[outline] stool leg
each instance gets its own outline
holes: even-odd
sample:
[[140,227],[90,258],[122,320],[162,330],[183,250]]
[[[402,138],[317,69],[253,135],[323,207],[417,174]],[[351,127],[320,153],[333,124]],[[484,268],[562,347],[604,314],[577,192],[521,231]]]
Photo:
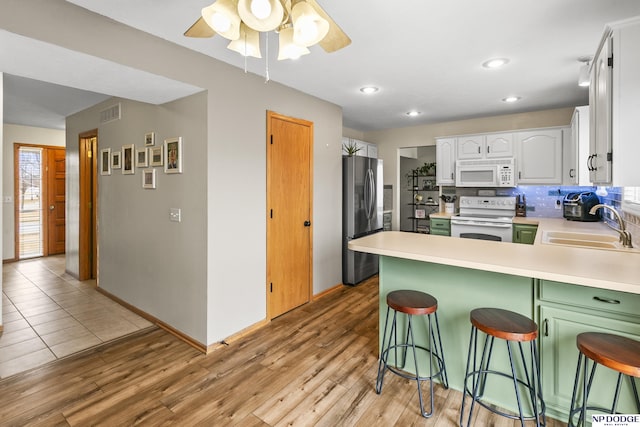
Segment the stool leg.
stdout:
[[[443,386],[448,390],[448,378],[446,370],[446,366],[444,354],[439,327],[437,312],[434,313],[435,321],[436,326],[435,331],[431,330],[432,338],[434,343],[435,353],[439,358],[435,359],[439,362],[438,363],[440,371],[440,377],[442,381]],[[437,333],[437,340],[435,334],[433,333]]]
[[572,395],[568,422],[568,426],[571,427],[573,426],[573,415],[577,408],[575,405],[578,403],[576,402],[579,383],[580,377],[581,367],[583,359],[583,354],[579,352],[577,364],[576,373]]
[[511,347],[511,341],[506,341],[510,364],[513,380],[516,397],[521,425],[523,427],[524,427],[524,418],[519,390],[518,385],[514,362]]
[[611,414],[615,414],[615,412],[617,405],[619,397],[621,384],[622,382],[623,374],[619,372],[614,395],[614,399],[612,405],[611,411],[610,412]]
[[385,350],[384,341],[386,336],[388,323],[389,321],[390,308],[388,306],[386,315],[384,331],[382,337],[382,347],[380,351],[379,364],[376,383],[376,393],[379,394],[381,393],[384,377],[386,371],[387,365],[387,353],[389,350],[391,343],[391,332],[389,335],[388,342]]
[[459,426],[463,427],[463,421],[465,409],[465,399],[468,393],[473,399],[473,396],[468,391],[467,385],[467,381],[469,374],[470,365],[472,350],[474,351],[476,350],[472,347],[474,342],[474,336],[477,340],[477,329],[472,326],[471,330],[469,343],[468,350],[468,354],[462,390],[463,393],[461,407],[459,422]]
[[[532,363],[533,369],[535,370],[537,391],[536,395],[539,399],[540,403],[540,410],[542,421],[542,425],[546,426],[546,410],[542,392],[540,361],[537,351],[537,340],[533,340],[531,344],[533,358]],[[537,400],[533,400],[536,402],[534,405],[535,415],[538,423],[539,422],[538,418],[537,405]]]

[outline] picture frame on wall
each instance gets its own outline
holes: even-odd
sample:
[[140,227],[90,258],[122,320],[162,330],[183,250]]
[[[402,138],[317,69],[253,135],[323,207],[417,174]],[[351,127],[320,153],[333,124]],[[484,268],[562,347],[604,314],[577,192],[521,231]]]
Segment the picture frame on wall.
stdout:
[[100,158],[101,162],[100,169],[100,174],[103,175],[111,175],[111,148],[107,148],[105,149],[100,150]]
[[163,166],[163,147],[159,146],[160,147],[153,147],[149,149],[149,158],[150,166],[154,167],[159,166]]
[[142,187],[146,189],[155,189],[156,187],[156,169],[144,169],[142,172]]
[[165,139],[164,144],[164,172],[168,174],[182,173],[182,137],[177,137],[175,138]]
[[116,151],[111,153],[111,169],[121,169],[121,151]]
[[155,132],[149,132],[145,134],[145,141],[144,145],[147,146],[154,146],[155,144]]
[[143,148],[141,149],[137,149],[136,152],[136,159],[135,166],[138,167],[148,167],[148,150],[147,148]]
[[129,145],[122,145],[122,174],[135,174],[135,165],[134,167],[135,160],[134,155],[135,157],[135,147],[133,143]]

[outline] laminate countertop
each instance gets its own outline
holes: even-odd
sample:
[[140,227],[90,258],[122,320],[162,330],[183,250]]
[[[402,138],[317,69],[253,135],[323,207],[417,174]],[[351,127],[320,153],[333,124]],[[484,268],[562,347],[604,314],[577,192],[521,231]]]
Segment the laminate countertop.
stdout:
[[514,275],[555,281],[592,287],[640,294],[640,248],[616,250],[574,247],[548,244],[542,242],[543,231],[563,231],[617,235],[617,233],[600,222],[594,223],[586,223],[546,218],[516,218],[515,223],[539,225],[534,245],[457,238],[453,237],[394,231],[385,231],[350,241],[348,246],[351,250],[381,255]]

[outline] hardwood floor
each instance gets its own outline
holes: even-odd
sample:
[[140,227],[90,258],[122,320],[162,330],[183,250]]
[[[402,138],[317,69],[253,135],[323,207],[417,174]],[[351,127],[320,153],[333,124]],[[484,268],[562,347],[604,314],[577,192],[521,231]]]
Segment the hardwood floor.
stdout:
[[[193,425],[216,426],[226,425],[253,426],[311,425],[326,426],[376,425],[383,426],[453,426],[458,424],[461,393],[437,386],[435,392],[436,414],[428,420],[419,415],[415,383],[387,374],[382,395],[377,395],[374,389],[377,366],[378,318],[377,277],[355,287],[345,287],[276,319],[265,327],[206,356],[161,329],[153,329],[0,381],[0,426],[172,425],[189,426]],[[474,416],[476,426],[511,426],[520,425],[480,409]],[[548,420],[549,427],[565,424]]]

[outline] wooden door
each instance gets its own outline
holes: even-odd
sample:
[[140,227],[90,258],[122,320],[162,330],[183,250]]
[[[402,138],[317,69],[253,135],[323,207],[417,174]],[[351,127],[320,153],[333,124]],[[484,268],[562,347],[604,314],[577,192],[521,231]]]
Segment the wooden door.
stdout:
[[94,130],[80,134],[79,141],[80,172],[79,225],[79,280],[85,280],[97,278],[97,211],[96,207],[97,193],[97,155],[97,130]]
[[46,254],[51,255],[60,254],[65,252],[65,149],[61,148],[50,148],[46,150],[46,174],[47,204],[45,208],[47,225],[47,235]]
[[270,319],[278,316],[309,301],[312,291],[312,170],[313,123],[268,112],[267,124],[267,313]]

